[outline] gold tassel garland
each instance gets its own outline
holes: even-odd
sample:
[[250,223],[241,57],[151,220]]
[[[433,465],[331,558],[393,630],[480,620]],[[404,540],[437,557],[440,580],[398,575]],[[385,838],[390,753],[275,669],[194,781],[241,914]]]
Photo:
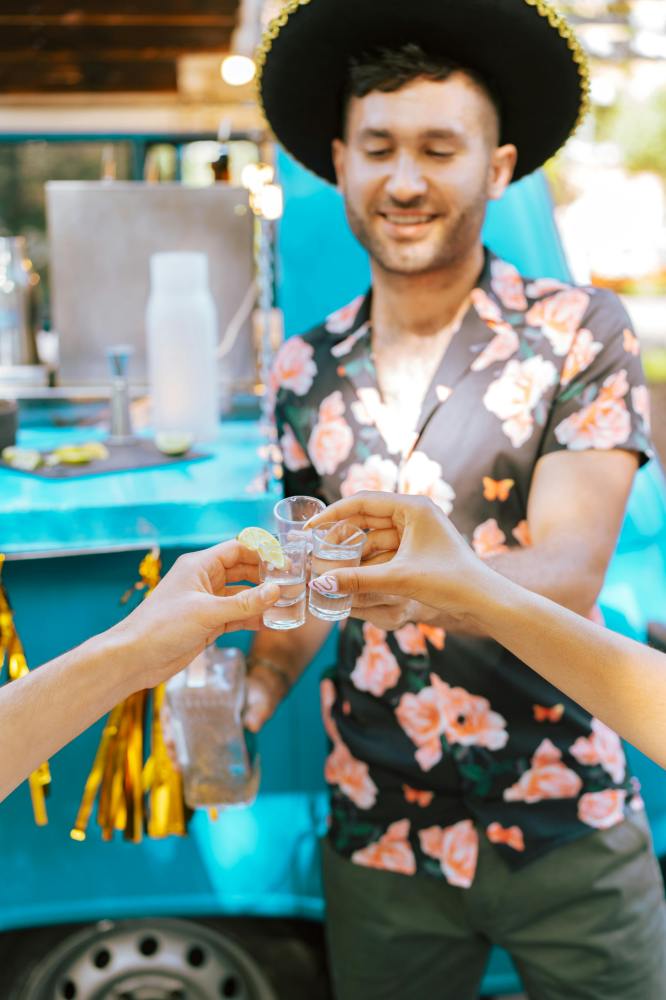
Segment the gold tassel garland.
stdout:
[[[161,684],[153,692],[141,691],[132,695],[110,713],[103,731],[93,765],[87,780],[75,824],[70,835],[75,841],[85,840],[96,797],[99,793],[97,818],[104,840],[111,841],[116,831],[122,832],[125,839],[138,844],[146,831],[151,839],[186,834],[186,818],[181,777],[172,764],[167,751],[161,721],[161,710],[165,697],[165,685]],[[120,598],[123,605],[140,592],[144,599],[150,595],[160,581],[161,565],[159,549],[154,549],[143,558],[139,567],[139,580]],[[147,720],[150,715],[150,753],[144,765]]]
[[[5,587],[0,579],[0,674],[7,663],[7,683],[17,680],[26,675],[29,671],[23,647],[15,625],[14,616]],[[50,787],[51,777],[48,762],[43,762],[28,778],[34,818],[37,826],[45,826],[48,822],[46,803],[46,795]],[[0,552],[0,578],[5,561],[5,555]]]

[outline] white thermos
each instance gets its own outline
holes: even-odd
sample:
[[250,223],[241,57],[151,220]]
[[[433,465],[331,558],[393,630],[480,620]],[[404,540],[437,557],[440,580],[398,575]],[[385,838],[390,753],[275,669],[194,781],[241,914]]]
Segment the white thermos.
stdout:
[[148,365],[152,407],[152,424],[156,432],[190,433],[196,441],[212,440],[217,436],[219,416],[218,369],[217,351],[218,335],[216,308],[208,286],[208,259],[206,254],[190,252],[153,253],[150,262],[151,287],[146,316]]

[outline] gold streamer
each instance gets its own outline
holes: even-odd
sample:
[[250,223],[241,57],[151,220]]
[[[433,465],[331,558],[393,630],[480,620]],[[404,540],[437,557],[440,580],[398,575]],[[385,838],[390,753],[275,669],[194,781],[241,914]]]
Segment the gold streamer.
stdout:
[[[29,671],[22,644],[15,626],[14,616],[5,587],[0,579],[0,676],[6,662],[7,666],[7,683],[17,680],[26,675]],[[48,818],[46,806],[46,795],[50,787],[51,777],[48,762],[44,762],[27,778],[35,821],[38,826],[47,826]],[[5,561],[5,555],[0,553],[0,578]]]
[[[87,779],[77,817],[70,835],[74,840],[85,841],[88,826],[98,793],[97,819],[104,841],[111,841],[116,831],[122,832],[125,839],[135,843],[141,842],[145,829],[149,837],[158,838],[186,834],[186,819],[181,776],[171,762],[162,732],[161,711],[165,697],[165,685],[160,685],[153,692],[142,691],[132,695],[112,711],[104,728],[92,768]],[[122,595],[121,604],[127,604],[136,593],[148,598],[159,582],[161,573],[160,549],[154,549],[139,563],[139,580]],[[146,718],[152,712],[150,731],[150,753],[144,765]]]

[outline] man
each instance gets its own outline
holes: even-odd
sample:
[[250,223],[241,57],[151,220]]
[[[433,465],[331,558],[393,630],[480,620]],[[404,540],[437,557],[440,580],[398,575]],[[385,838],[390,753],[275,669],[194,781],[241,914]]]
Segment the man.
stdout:
[[[591,615],[619,529],[635,471],[647,446],[643,382],[635,339],[620,303],[609,293],[524,278],[483,248],[480,235],[487,203],[557,150],[580,116],[586,100],[585,60],[571,32],[548,4],[511,0],[418,0],[408,5],[376,0],[315,0],[288,6],[268,34],[261,61],[263,106],[278,138],[304,164],[341,187],[352,231],[372,256],[372,292],[305,336],[286,342],[273,373],[287,494],[312,493],[329,502],[367,488],[428,495],[450,517],[479,555],[504,576],[583,615]],[[510,950],[532,999],[657,1000],[666,996],[663,894],[644,816],[632,808],[635,797],[619,741],[502,647],[417,602],[364,594],[342,634],[337,665],[322,685],[324,720],[333,747],[325,769],[332,796],[331,826],[323,854],[329,939],[335,988],[341,1000],[475,998],[492,942]],[[258,639],[254,647],[249,722],[259,727],[315,653],[327,632],[312,620],[300,633]]]
[[230,540],[208,550],[179,558],[152,594],[121,623],[29,674],[0,688],[0,801],[45,760],[132,693],[163,683],[193,660],[223,633],[261,627],[261,614],[279,598],[279,587],[273,584],[251,587],[236,584],[240,581],[259,583],[259,560],[257,554]]

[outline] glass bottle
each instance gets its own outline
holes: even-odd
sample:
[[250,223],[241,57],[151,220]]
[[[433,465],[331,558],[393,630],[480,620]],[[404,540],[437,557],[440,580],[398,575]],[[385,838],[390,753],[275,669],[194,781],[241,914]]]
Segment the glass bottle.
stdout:
[[211,807],[226,808],[250,805],[256,797],[260,779],[259,760],[251,741],[242,724],[242,710],[244,701],[246,668],[244,656],[240,650],[232,648],[222,649],[212,645],[186,668],[170,680],[167,686],[167,698],[177,756],[183,775],[185,801],[191,807]]

